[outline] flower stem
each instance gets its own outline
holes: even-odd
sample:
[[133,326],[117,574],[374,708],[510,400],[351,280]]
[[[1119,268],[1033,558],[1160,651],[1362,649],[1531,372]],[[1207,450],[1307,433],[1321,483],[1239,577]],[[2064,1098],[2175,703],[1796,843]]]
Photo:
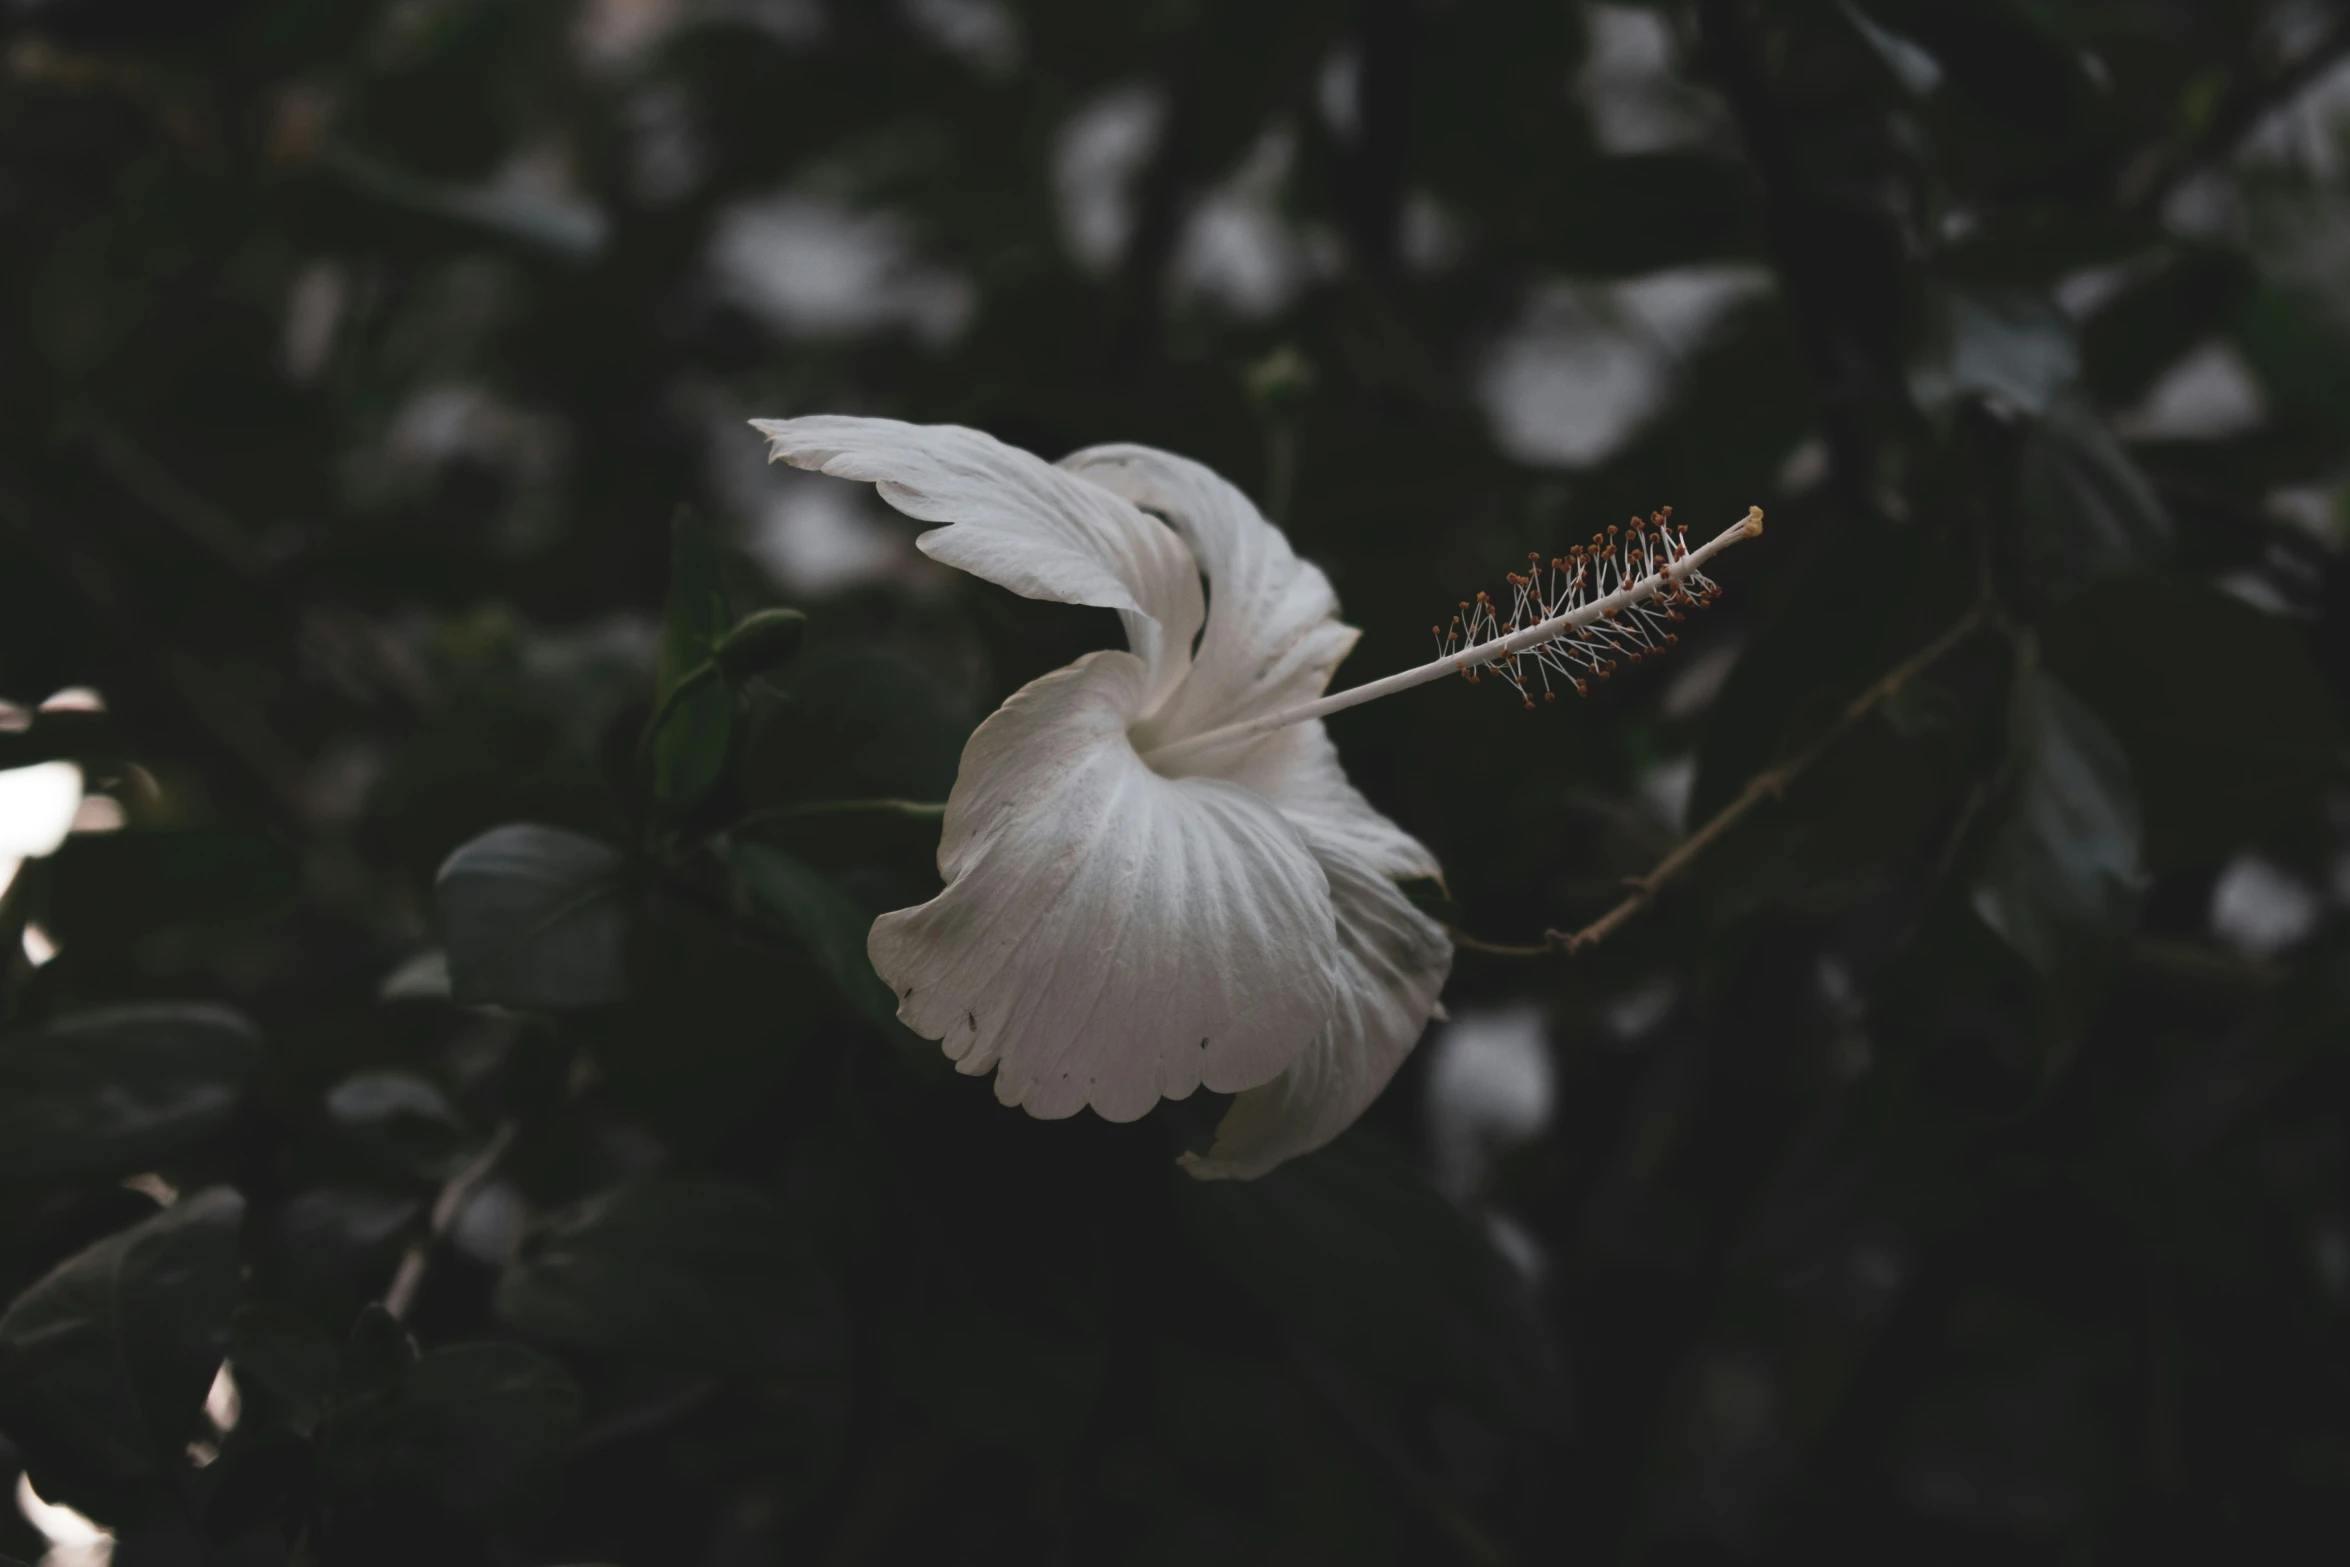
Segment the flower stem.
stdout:
[[1835,722],[1788,760],[1752,776],[1739,794],[1644,875],[1626,879],[1630,891],[1604,915],[1577,930],[1547,929],[1538,945],[1514,945],[1483,941],[1453,932],[1457,945],[1501,956],[1537,956],[1552,952],[1576,953],[1604,939],[1652,901],[1656,894],[1759,804],[1776,800],[1822,756],[1869,715],[1929,667],[1965,642],[1987,620],[1986,606],[1979,602],[1924,648],[1883,675],[1847,704]]
[[426,1231],[410,1242],[381,1303],[394,1319],[404,1321],[421,1292],[433,1252],[453,1228],[469,1199],[493,1174],[513,1144],[520,1128],[517,1121],[509,1117],[501,1123],[476,1156],[442,1186],[431,1209]]
[[1436,680],[1467,672],[1543,645],[1684,582],[1713,555],[1762,531],[1762,510],[1753,506],[1743,520],[1661,569],[1578,608],[1396,674],[1260,716],[1168,742],[1143,755],[1152,767],[1220,744],[1245,739],[1321,717]]

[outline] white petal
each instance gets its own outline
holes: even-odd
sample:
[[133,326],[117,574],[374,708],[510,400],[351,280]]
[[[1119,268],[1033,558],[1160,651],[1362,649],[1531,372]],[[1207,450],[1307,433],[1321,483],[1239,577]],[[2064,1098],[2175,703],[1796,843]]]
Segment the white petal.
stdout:
[[772,458],[839,477],[875,483],[885,502],[918,520],[952,525],[922,534],[916,545],[933,558],[1031,598],[1119,609],[1131,647],[1150,666],[1144,712],[1182,680],[1204,609],[1198,566],[1183,542],[1167,526],[1123,499],[981,432],[957,426],[920,426],[885,419],[815,416],[750,422],[770,441]]
[[1245,788],[1216,779],[1166,779],[1142,764],[1126,733],[1148,690],[1146,666],[1130,653],[1096,652],[1021,689],[972,736],[948,805],[939,859],[948,887],[928,904],[881,917],[867,942],[875,968],[900,996],[899,1016],[973,1074],[996,1067],[998,1098],[1050,1118],[1090,1105],[1111,1121],[1139,1118],[1161,1097],[1183,1098],[1200,1085],[1231,1093],[1263,1085],[1294,1064],[1331,1016],[1339,940],[1321,864],[1283,814]]
[[12,859],[39,858],[56,852],[67,837],[83,796],[84,779],[79,766],[69,761],[49,761],[0,772],[0,856]]
[[1348,781],[1334,745],[1319,719],[1267,733],[1214,763],[1214,775],[1239,784],[1269,800],[1303,832],[1318,854],[1341,853],[1355,857],[1390,879],[1442,878],[1440,864],[1428,849],[1379,812]]
[[1359,633],[1336,620],[1337,597],[1321,570],[1297,557],[1286,539],[1235,486],[1196,462],[1140,445],[1111,445],[1086,449],[1065,458],[1060,466],[1167,518],[1195,554],[1209,584],[1208,618],[1189,677],[1136,735],[1144,749],[1320,695]]
[[1414,908],[1381,870],[1342,848],[1318,843],[1317,852],[1328,878],[1339,931],[1340,963],[1337,1003],[1331,1019],[1297,1063],[1271,1084],[1239,1094],[1226,1113],[1209,1154],[1182,1159],[1187,1172],[1200,1179],[1255,1178],[1283,1162],[1322,1147],[1354,1123],[1384,1088],[1425,1029],[1451,967],[1452,947],[1443,929]]

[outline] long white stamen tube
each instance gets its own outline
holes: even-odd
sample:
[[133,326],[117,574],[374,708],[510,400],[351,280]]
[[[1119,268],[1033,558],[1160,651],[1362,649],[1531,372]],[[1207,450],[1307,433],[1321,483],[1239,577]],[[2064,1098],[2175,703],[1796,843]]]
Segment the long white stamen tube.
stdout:
[[1156,768],[1172,760],[1228,742],[1259,735],[1366,703],[1419,685],[1472,670],[1543,645],[1684,582],[1713,555],[1762,532],[1763,512],[1751,506],[1748,515],[1718,536],[1654,572],[1571,611],[1381,679],[1260,716],[1167,743],[1144,754],[1145,762]]

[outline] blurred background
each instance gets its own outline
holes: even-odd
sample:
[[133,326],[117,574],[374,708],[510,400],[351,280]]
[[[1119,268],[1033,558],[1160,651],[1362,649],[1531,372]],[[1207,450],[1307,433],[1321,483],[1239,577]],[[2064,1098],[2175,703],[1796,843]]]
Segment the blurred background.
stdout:
[[[2350,10],[2328,0],[1296,0],[0,0],[0,1290],[1,1556],[64,1563],[1470,1562],[2083,1561],[2350,1548],[2350,565]],[[1533,715],[1493,686],[1434,685],[1333,720],[1354,781],[1446,865],[1426,904],[1468,936],[1509,946],[1582,925],[1743,791],[1751,806],[1606,939],[1569,956],[1461,952],[1439,1023],[1361,1127],[1261,1183],[1197,1186],[1171,1160],[1208,1134],[1213,1095],[1128,1126],[1028,1121],[896,1026],[861,953],[870,916],[930,895],[936,819],[839,801],[941,801],[968,729],[1022,683],[1118,635],[1110,613],[1031,603],[930,565],[866,488],[768,467],[745,419],[822,411],[968,423],[1049,457],[1105,439],[1158,444],[1229,474],[1329,573],[1361,638],[1340,685],[1427,658],[1422,629],[1520,561],[1662,504],[1707,535],[1761,503],[1770,531],[1718,563],[1727,594],[1667,657]],[[787,605],[809,616],[791,656],[655,708],[739,615]]]

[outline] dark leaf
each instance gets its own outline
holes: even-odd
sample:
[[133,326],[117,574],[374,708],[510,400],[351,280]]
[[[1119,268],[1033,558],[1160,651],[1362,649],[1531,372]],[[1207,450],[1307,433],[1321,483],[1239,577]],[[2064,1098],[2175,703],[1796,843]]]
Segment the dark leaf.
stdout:
[[728,632],[711,655],[725,678],[731,683],[739,683],[773,671],[794,656],[806,638],[807,618],[803,612],[789,608],[770,608],[751,613]]
[[2079,372],[2079,356],[2069,321],[2046,300],[2028,294],[1945,290],[1934,296],[1925,343],[1910,376],[1913,395],[1927,408],[1939,407],[1966,393],[1995,398],[2016,411],[2042,415],[2071,387]]
[[664,699],[673,693],[691,673],[707,662],[729,624],[716,549],[707,523],[690,508],[680,508],[671,525],[669,567],[656,693]]
[[2128,757],[2144,822],[2146,861],[2156,872],[2211,862],[2317,811],[2328,785],[2343,776],[2343,729],[2300,627],[2186,575],[2135,574],[2096,586],[2071,603],[2042,633],[2046,667],[2099,715]]
[[371,1072],[346,1078],[326,1095],[326,1110],[341,1132],[389,1168],[430,1178],[445,1177],[463,1162],[471,1134],[434,1084],[412,1074],[397,1072]]
[[2331,302],[2308,288],[2265,286],[2252,293],[2235,314],[2235,335],[2274,406],[2288,415],[2299,415],[2336,442],[2350,429],[2350,322]]
[[24,1292],[0,1320],[0,1421],[23,1450],[28,1471],[43,1496],[110,1520],[134,1516],[148,1508],[180,1461],[226,1349],[239,1288],[238,1234],[246,1206],[237,1192],[217,1186],[198,1193],[70,1258]]
[[1700,749],[1699,775],[1688,806],[1688,820],[1700,821],[1729,802],[1753,775],[1793,751],[1834,720],[1843,705],[1894,666],[1917,653],[1964,613],[1973,589],[1965,567],[1930,549],[1914,530],[1893,531],[1849,522],[1818,545],[1820,556],[1762,635],[1740,658],[1709,716]]
[[2174,531],[2170,517],[2143,474],[2093,412],[2079,399],[2060,399],[2029,426],[2019,459],[2017,501],[2027,559],[2037,581],[2058,597],[2098,576],[2156,564],[2170,555]]
[[2186,1165],[2299,1076],[2350,1040],[2350,942],[2339,935],[2323,944],[2242,1026],[2174,1061],[2143,1120],[2147,1138],[2175,1164]]
[[914,1033],[896,1016],[896,999],[872,967],[865,942],[874,918],[829,878],[788,853],[762,844],[736,843],[728,853],[751,896],[797,936],[857,1016],[882,1034],[898,1058],[918,1075],[932,1081],[942,1076],[947,1062],[935,1043]]
[[308,1517],[316,1498],[317,1446],[304,1434],[283,1423],[265,1422],[248,1407],[236,1426],[221,1443],[217,1459],[206,1470],[202,1517],[206,1534],[215,1541],[238,1541],[283,1519]]
[[249,1404],[264,1396],[280,1404],[287,1424],[305,1437],[317,1429],[334,1387],[339,1353],[333,1339],[308,1316],[276,1303],[263,1301],[242,1305],[231,1320],[227,1355]]
[[321,1433],[321,1466],[330,1491],[353,1494],[368,1486],[386,1470],[400,1464],[403,1438],[400,1421],[406,1378],[416,1359],[416,1348],[400,1324],[378,1303],[362,1307],[336,1360]]
[[929,675],[899,657],[852,648],[818,648],[795,662],[786,685],[789,700],[766,711],[745,749],[741,782],[746,798],[758,805],[884,798],[943,802],[955,779],[962,747],[973,725],[961,705]]
[[538,824],[513,824],[487,832],[454,852],[440,869],[436,889],[454,996],[458,1002],[553,1007],[585,1006],[617,1000],[629,993],[625,960],[628,921],[618,852],[585,836]]
[[166,928],[254,916],[281,905],[297,886],[298,862],[282,843],[248,830],[208,828],[138,829],[106,834],[78,834],[69,838],[55,859],[56,895],[51,915],[60,945],[117,943]]
[[1947,73],[1950,85],[1982,111],[2035,138],[2061,138],[2076,118],[2082,93],[2080,70],[2061,46],[2025,17],[2033,15],[1996,0],[1978,0],[1962,5],[1939,4],[1932,0],[1879,0],[1870,10],[1880,22],[1913,37]]
[[407,1371],[402,1410],[426,1459],[433,1489],[446,1503],[463,1511],[491,1506],[552,1465],[579,1428],[585,1400],[577,1383],[561,1365],[524,1346],[506,1343],[474,1343],[441,1348],[424,1355]]
[[629,1182],[553,1216],[530,1232],[495,1294],[498,1315],[520,1331],[583,1348],[630,1351],[691,1363],[764,1371],[805,1371],[829,1366],[840,1355],[840,1307],[831,1282],[781,1207],[756,1190],[705,1177],[663,1176]]
[[1991,840],[1987,860],[1972,889],[1972,905],[1981,919],[2045,977],[2086,980],[2099,971],[2134,923],[2142,889],[2140,817],[2128,759],[2097,717],[2046,673],[2027,669],[2019,678],[2012,719],[2017,771],[2006,818]]
[[422,1204],[411,1191],[390,1191],[355,1186],[325,1185],[294,1192],[267,1214],[264,1230],[274,1283],[292,1298],[325,1312],[333,1302],[349,1310],[348,1291],[362,1271],[385,1260],[418,1215]]
[[1940,62],[1916,40],[1892,31],[1870,17],[1860,5],[1847,0],[1841,9],[1856,31],[1905,90],[1917,98],[1929,97],[1941,84],[1945,74]]
[[578,1430],[584,1403],[578,1384],[559,1364],[523,1346],[503,1343],[456,1344],[419,1356],[402,1328],[379,1306],[363,1309],[336,1370],[325,1434],[329,1484],[345,1498],[419,1485],[447,1506],[468,1512],[493,1506],[549,1466]]
[[400,1323],[380,1304],[370,1303],[360,1309],[337,1359],[328,1401],[329,1445],[331,1450],[358,1442],[387,1423],[399,1403],[409,1369],[416,1361],[416,1347]]
[[1453,1398],[1496,1418],[1535,1419],[1556,1378],[1556,1364],[1521,1281],[1468,1217],[1437,1193],[1399,1153],[1372,1135],[1359,1130],[1254,1182],[1184,1182],[1181,1206],[1208,1252],[1292,1329],[1349,1361],[1381,1386]]
[[707,524],[689,509],[681,509],[672,524],[669,583],[662,632],[657,688],[658,727],[650,741],[655,793],[664,803],[683,811],[695,804],[723,772],[730,743],[734,712],[734,695],[709,669],[729,622],[716,552]]
[[2232,305],[2246,289],[2249,273],[2241,258],[2223,250],[2185,246],[2152,265],[2129,269],[2119,290],[2089,317],[2081,330],[2086,380],[2107,406],[2127,406],[2142,397],[2158,377],[2225,325]]
[[730,846],[729,858],[754,898],[797,936],[860,1016],[879,1028],[895,1024],[895,999],[873,970],[865,947],[873,919],[830,880],[788,853],[763,844],[741,843]]
[[147,1169],[227,1126],[263,1056],[250,1024],[233,1012],[218,1007],[153,1005],[81,1013],[0,1043],[0,1177],[42,1180],[67,1175],[128,1174]]

